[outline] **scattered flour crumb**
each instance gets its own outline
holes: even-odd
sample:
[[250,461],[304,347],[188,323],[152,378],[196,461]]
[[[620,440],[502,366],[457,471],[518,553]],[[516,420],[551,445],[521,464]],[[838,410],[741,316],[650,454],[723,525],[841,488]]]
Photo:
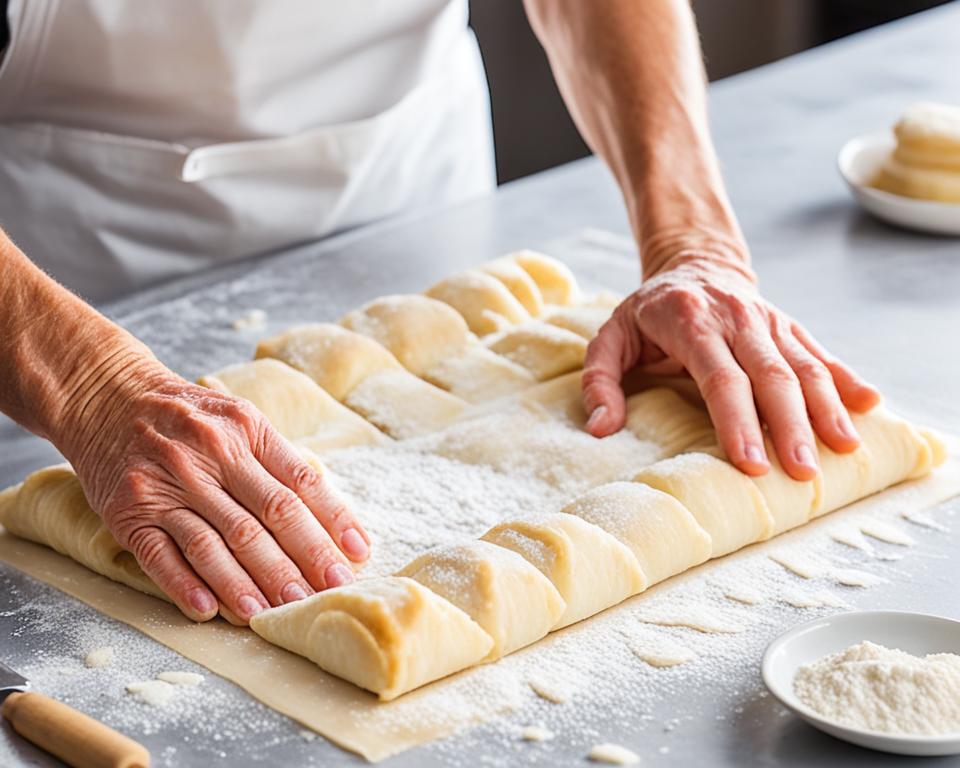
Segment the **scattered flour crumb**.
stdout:
[[166,671],[158,674],[157,679],[173,685],[192,686],[196,686],[202,683],[204,679],[203,675],[191,672],[175,671]]
[[638,616],[639,620],[645,623],[665,626],[684,627],[708,634],[732,634],[744,631],[744,627],[740,622],[709,606],[680,607],[659,613],[647,612],[642,613]]
[[916,542],[912,537],[900,528],[894,525],[880,521],[875,520],[871,520],[860,524],[860,530],[866,535],[883,542],[900,546],[913,546]]
[[830,575],[838,584],[851,587],[867,587],[874,586],[878,584],[885,583],[886,579],[871,573],[855,569],[843,568],[838,568],[831,571]]
[[928,735],[960,732],[960,655],[945,653],[917,657],[899,650],[864,641],[841,652],[826,656],[811,664],[800,667],[794,679],[794,691],[802,701],[824,717],[848,726],[889,733],[926,734]]
[[233,329],[238,331],[255,330],[261,329],[265,326],[268,315],[263,309],[254,309],[233,321],[232,325]]
[[847,603],[837,596],[826,590],[812,592],[790,591],[785,591],[780,600],[792,607],[800,609],[819,607],[836,607],[838,608],[849,607]]
[[871,555],[875,555],[875,549],[865,538],[862,531],[857,526],[844,524],[830,528],[830,535],[833,540],[847,546],[867,553]]
[[651,666],[662,668],[675,666],[695,660],[697,657],[695,652],[667,638],[655,636],[651,633],[645,633],[638,637],[630,638],[629,643],[630,650],[640,659]]
[[633,765],[639,763],[639,755],[626,748],[615,744],[607,743],[603,743],[592,747],[587,756],[591,761],[613,765]]
[[299,734],[300,738],[307,742],[311,742],[315,741],[318,735],[316,732],[306,729],[300,729]]
[[901,513],[902,517],[909,522],[919,526],[942,532],[949,532],[950,528],[933,519],[930,515],[923,511],[913,510],[909,510]]
[[548,729],[538,726],[526,726],[521,732],[521,738],[525,741],[541,742],[550,740],[554,738],[554,733]]
[[531,688],[539,697],[555,704],[561,704],[565,703],[571,699],[574,692],[571,686],[562,680],[555,678],[538,677],[527,681]]
[[826,575],[830,570],[830,566],[818,558],[794,550],[778,549],[768,555],[770,559],[801,578],[810,579]]
[[765,596],[760,592],[754,588],[746,585],[730,586],[724,590],[724,596],[729,599],[736,602],[747,605],[757,605],[765,602]]
[[174,695],[176,690],[175,686],[167,682],[160,680],[150,680],[131,683],[126,686],[126,691],[134,695],[143,702],[152,706],[163,706],[170,702]]
[[95,648],[88,653],[84,659],[85,666],[91,668],[105,668],[111,666],[115,659],[115,651],[113,647],[107,646]]

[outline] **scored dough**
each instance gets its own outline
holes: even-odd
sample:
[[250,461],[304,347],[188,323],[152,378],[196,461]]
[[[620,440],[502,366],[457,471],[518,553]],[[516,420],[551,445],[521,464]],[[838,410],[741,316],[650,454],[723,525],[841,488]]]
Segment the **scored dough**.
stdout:
[[376,299],[349,313],[339,321],[342,326],[376,340],[392,353],[405,368],[417,376],[471,402],[497,397],[529,386],[535,382],[532,374],[517,364],[488,350],[469,329],[461,315],[448,304],[421,294],[387,296]]
[[522,304],[503,283],[491,275],[477,270],[467,270],[437,282],[425,292],[427,296],[449,304],[463,316],[471,331],[479,335],[485,335],[524,321],[531,317]]
[[643,483],[674,496],[687,508],[712,538],[712,557],[717,557],[770,537],[774,527],[774,522],[761,494],[748,477],[723,460],[704,453],[688,453],[658,462],[642,470],[634,476],[634,481]]
[[393,355],[374,340],[336,325],[327,323],[296,327],[260,343],[256,352],[256,358],[276,358],[305,373],[334,397],[392,436],[401,439],[439,429],[458,418],[466,406],[464,401],[416,377],[403,368]]
[[536,321],[531,321],[499,332],[488,337],[485,341],[490,350],[506,357],[526,369],[540,382],[582,368],[588,343],[583,337],[558,326]]
[[305,599],[264,611],[251,618],[251,628],[269,642],[306,657],[325,670],[379,695],[381,700],[387,701],[419,686],[478,663],[486,657],[494,641],[465,613],[414,580],[402,577],[382,577],[363,580],[313,595]]
[[385,435],[368,422],[333,398],[308,376],[278,360],[266,358],[234,365],[199,378],[198,383],[212,389],[247,399],[262,412],[276,429],[286,437],[319,452],[352,445],[373,444],[387,439]]
[[683,505],[673,497],[641,483],[629,482],[615,482],[596,487],[566,505],[562,511],[579,517],[603,529],[627,546],[634,554],[648,580],[648,587],[704,562],[711,557],[712,545],[710,536]]
[[489,530],[481,539],[516,552],[538,568],[554,585],[566,603],[565,611],[552,628],[559,629],[602,611],[645,589],[648,582],[636,558],[626,546],[602,529],[575,516],[560,512],[546,515],[506,521]]
[[492,637],[493,645],[485,660],[493,660],[536,641],[547,634],[565,611],[565,602],[551,582],[536,568],[515,552],[484,541],[444,546],[429,551],[402,569],[397,575],[412,578],[461,609]]
[[687,401],[670,388],[657,387],[633,395],[626,400],[626,428],[640,439],[651,441],[663,446],[663,456],[671,456],[677,453],[713,444],[715,440],[715,433],[708,414]]

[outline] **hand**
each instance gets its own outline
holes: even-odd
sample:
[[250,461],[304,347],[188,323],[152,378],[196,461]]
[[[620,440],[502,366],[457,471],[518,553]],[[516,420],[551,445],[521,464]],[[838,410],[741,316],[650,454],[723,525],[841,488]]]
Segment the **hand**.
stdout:
[[301,599],[318,590],[339,585],[354,579],[346,557],[359,562],[368,556],[369,540],[359,523],[331,491],[321,474],[310,466],[249,402],[191,384],[146,355],[124,356],[102,369],[114,371],[82,387],[66,408],[69,440],[57,442],[77,472],[88,499],[120,544],[133,553],[142,568],[189,618],[203,621],[216,615],[220,603],[242,623],[264,608]]
[[769,470],[760,423],[765,422],[782,467],[796,480],[809,480],[818,472],[814,430],[826,445],[839,453],[853,451],[860,440],[846,410],[866,411],[878,402],[879,394],[845,365],[829,354],[797,323],[761,297],[749,270],[688,257],[649,279],[617,308],[589,345],[583,374],[583,399],[589,418],[587,429],[598,438],[619,430],[625,422],[625,401],[620,382],[623,373],[636,366],[685,369],[697,383],[717,432],[718,441],[728,458],[745,473],[758,476]]

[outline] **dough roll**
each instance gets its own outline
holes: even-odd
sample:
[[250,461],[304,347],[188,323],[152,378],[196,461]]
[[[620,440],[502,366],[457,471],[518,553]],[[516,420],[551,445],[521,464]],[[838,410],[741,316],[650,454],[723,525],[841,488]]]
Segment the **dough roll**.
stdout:
[[576,516],[603,529],[629,548],[636,558],[650,586],[702,563],[710,558],[712,550],[711,537],[681,503],[671,496],[641,483],[631,482],[613,482],[594,488],[566,505],[562,511]]
[[197,383],[215,390],[247,399],[262,412],[276,429],[287,438],[318,452],[354,445],[371,444],[387,440],[387,437],[366,420],[333,398],[308,376],[275,359],[263,358],[252,362],[237,364],[200,378]]
[[482,535],[483,540],[516,552],[541,571],[554,585],[566,604],[565,610],[552,629],[559,629],[602,611],[645,589],[648,581],[637,559],[627,547],[604,530],[575,516],[560,512],[551,514],[503,522]]
[[586,354],[587,342],[582,336],[558,326],[538,321],[530,321],[488,336],[485,342],[490,350],[504,356],[529,371],[537,381],[544,381],[581,368]]
[[517,364],[487,349],[469,329],[463,318],[449,305],[425,296],[413,294],[389,296],[378,298],[347,314],[339,322],[344,327],[374,339],[394,355],[407,370],[419,377],[470,402],[494,398],[532,385],[535,381],[532,374]]
[[123,549],[88,503],[79,480],[70,465],[64,464],[41,469],[32,473],[21,483],[0,492],[0,523],[9,533],[48,547],[101,575],[150,595],[167,600],[166,596],[140,568],[133,554]]
[[577,280],[568,266],[556,259],[532,250],[522,250],[513,253],[506,257],[517,264],[530,275],[540,291],[544,304],[566,306],[578,304],[581,300],[581,295]]
[[479,266],[479,271],[486,273],[499,280],[524,308],[531,317],[536,317],[542,314],[544,310],[544,300],[541,290],[530,274],[524,269],[512,258],[508,256],[489,261]]
[[547,634],[563,614],[566,604],[553,584],[534,566],[515,552],[484,541],[440,547],[429,551],[402,569],[398,574],[415,580],[462,610],[492,637],[493,645],[484,660],[493,660],[534,642]]
[[315,324],[294,328],[260,343],[256,352],[256,358],[276,358],[305,373],[331,395],[393,437],[401,439],[437,430],[457,419],[467,405],[464,401],[416,377],[403,368],[391,353],[372,339],[333,324]]
[[463,611],[412,579],[401,577],[382,577],[363,580],[316,594],[305,599],[261,612],[251,619],[251,628],[267,641],[310,659],[324,670],[377,694],[385,702],[415,688],[481,662],[493,647],[493,639]]
[[479,270],[468,270],[443,279],[426,290],[425,295],[448,304],[461,314],[473,333],[482,336],[530,319],[530,315],[521,302],[494,276]]
[[712,557],[722,556],[748,545],[769,538],[774,530],[774,521],[760,492],[748,477],[723,460],[705,453],[688,453],[658,462],[640,471],[633,479],[673,496],[685,506],[710,536],[712,541]]

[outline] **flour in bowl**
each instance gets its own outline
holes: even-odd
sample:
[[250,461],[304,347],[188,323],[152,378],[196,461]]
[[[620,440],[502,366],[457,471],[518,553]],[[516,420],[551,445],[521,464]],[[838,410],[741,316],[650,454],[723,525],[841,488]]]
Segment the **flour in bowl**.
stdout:
[[826,656],[811,664],[800,667],[794,679],[794,691],[803,702],[824,717],[850,727],[889,733],[930,735],[960,732],[960,655],[945,653],[917,657],[899,650],[864,641],[841,652]]

